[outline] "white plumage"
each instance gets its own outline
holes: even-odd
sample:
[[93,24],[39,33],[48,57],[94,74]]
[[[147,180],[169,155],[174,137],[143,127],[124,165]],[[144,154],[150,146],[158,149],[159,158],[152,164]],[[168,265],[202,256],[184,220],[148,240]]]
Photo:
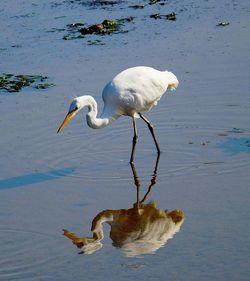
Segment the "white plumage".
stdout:
[[162,72],[157,70],[150,67],[134,67],[123,71],[113,78],[105,87],[102,94],[105,106],[104,109],[104,113],[111,108],[121,115],[133,116],[140,112],[144,112],[150,110],[154,106],[155,106],[161,97],[166,91],[170,87],[176,88],[178,84],[177,78],[170,72],[166,71]]
[[80,111],[83,107],[87,106],[89,110],[86,117],[88,126],[92,128],[97,129],[105,127],[123,115],[132,117],[133,121],[134,135],[130,162],[133,162],[134,151],[138,136],[135,122],[135,118],[141,117],[147,124],[153,137],[153,138],[159,154],[160,153],[159,146],[155,137],[152,125],[142,114],[144,112],[149,110],[154,106],[155,106],[165,92],[169,89],[171,90],[176,89],[179,83],[176,77],[172,72],[164,71],[160,71],[150,67],[140,66],[124,70],[116,76],[104,87],[102,95],[104,103],[103,111],[99,119],[97,116],[98,112],[97,108],[97,104],[95,100],[92,96],[81,96],[74,99],[71,104],[67,115],[58,130],[58,132],[63,129],[73,116]]

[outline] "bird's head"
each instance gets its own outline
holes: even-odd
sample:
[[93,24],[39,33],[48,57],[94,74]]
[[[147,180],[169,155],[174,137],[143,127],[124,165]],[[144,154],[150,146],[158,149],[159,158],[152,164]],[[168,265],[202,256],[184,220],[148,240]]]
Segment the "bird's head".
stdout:
[[179,82],[177,78],[172,72],[168,72],[168,76],[169,80],[168,89],[171,90],[176,90],[177,86],[178,88]]
[[82,105],[79,99],[80,98],[76,98],[74,99],[73,99],[70,105],[69,110],[65,118],[61,124],[57,132],[58,133],[63,129],[72,118],[73,117],[82,109]]

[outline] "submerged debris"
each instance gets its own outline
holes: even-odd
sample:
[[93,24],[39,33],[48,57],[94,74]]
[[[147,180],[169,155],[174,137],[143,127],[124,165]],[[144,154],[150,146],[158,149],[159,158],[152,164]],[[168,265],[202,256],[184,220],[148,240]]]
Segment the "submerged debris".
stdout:
[[146,6],[142,5],[137,5],[139,4],[135,5],[132,5],[128,6],[129,8],[138,9],[142,9]]
[[98,40],[88,40],[87,43],[89,45],[105,45],[105,44],[102,40],[96,39]]
[[150,18],[158,19],[162,18],[161,17],[160,13],[156,13],[158,14],[154,14],[150,15]]
[[166,15],[162,15],[159,13],[150,15],[151,18],[158,19],[165,19],[175,21],[176,19],[176,13],[174,12],[171,13]]
[[128,6],[129,8],[138,9],[142,9],[147,6],[149,5],[153,5],[157,3],[160,5],[165,5],[165,2],[161,0],[149,0],[147,4],[143,5],[144,4],[136,4]]
[[94,5],[96,6],[100,5],[101,6],[106,5],[110,5],[112,6],[118,4],[119,1],[115,1],[107,0],[109,1],[101,0],[97,0],[93,1],[90,1],[90,5]]
[[134,17],[130,16],[131,17],[122,18],[117,21],[119,22],[117,23],[122,24],[126,22],[132,22],[134,19]]
[[235,128],[235,127],[227,132],[232,133],[240,134],[245,132],[245,130],[240,128]]
[[221,26],[224,27],[229,25],[229,22],[221,22],[217,24],[217,26]]
[[52,87],[56,85],[52,83],[41,83],[37,84],[31,87],[38,89],[47,89]]
[[[85,25],[81,23],[79,23],[71,24],[67,25],[68,29],[68,34],[62,38],[65,40],[70,40],[74,39],[85,38],[86,35],[109,35],[115,33],[121,33],[128,32],[127,30],[123,30],[122,28],[126,22],[132,22],[134,18],[132,17],[126,17],[128,18],[124,18],[117,20],[112,20],[106,19],[101,23],[96,24],[85,27]],[[103,45],[104,43],[99,44],[101,43],[98,40],[92,41],[89,40],[88,42],[91,42],[91,45],[95,44],[96,45]]]
[[152,5],[157,3],[161,1],[162,0],[150,0],[149,3],[149,5]]
[[74,3],[79,4],[86,6],[96,6],[96,7],[109,5],[112,6],[120,3],[122,1],[118,1],[114,0],[115,1],[109,0],[86,0],[88,1],[84,0],[72,0],[68,1],[72,4]]
[[3,73],[0,77],[0,90],[4,90],[10,93],[14,92],[18,92],[22,90],[22,88],[30,86],[30,87],[38,89],[46,89],[51,87],[55,85],[51,83],[41,83],[48,79],[48,77],[47,76],[35,75],[19,75],[9,74]]
[[166,15],[166,19],[171,20],[176,20],[176,15],[173,11],[172,13]]

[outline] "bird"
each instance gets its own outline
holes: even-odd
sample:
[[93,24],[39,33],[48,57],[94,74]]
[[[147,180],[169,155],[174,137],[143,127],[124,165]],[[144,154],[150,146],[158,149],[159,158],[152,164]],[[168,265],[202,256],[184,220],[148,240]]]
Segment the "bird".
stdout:
[[102,92],[102,96],[104,104],[100,117],[97,117],[98,113],[98,108],[96,100],[91,95],[85,95],[74,98],[71,103],[67,114],[65,118],[58,129],[57,133],[59,133],[78,112],[85,107],[89,108],[86,117],[87,125],[94,129],[98,129],[106,127],[122,116],[127,116],[132,118],[133,130],[134,135],[132,141],[132,148],[130,158],[130,163],[134,163],[134,157],[135,149],[138,139],[138,133],[136,123],[136,118],[141,118],[146,123],[154,141],[158,154],[160,154],[160,148],[155,135],[152,123],[143,115],[143,113],[152,109],[158,102],[167,90],[175,90],[178,86],[179,82],[176,76],[171,72],[166,70],[162,71],[156,69],[148,66],[136,66],[124,70],[116,75],[111,81],[107,83]]

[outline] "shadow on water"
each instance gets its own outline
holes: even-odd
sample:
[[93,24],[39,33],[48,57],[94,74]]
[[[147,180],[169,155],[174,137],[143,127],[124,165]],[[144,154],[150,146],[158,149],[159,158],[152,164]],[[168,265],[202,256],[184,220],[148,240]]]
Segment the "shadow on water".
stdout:
[[223,150],[224,152],[229,153],[234,155],[240,153],[244,152],[246,153],[250,153],[250,138],[229,138],[224,142],[219,145],[219,148]]
[[132,206],[132,208],[127,209],[109,210],[111,209],[104,210],[97,214],[93,219],[91,229],[92,233],[92,237],[79,237],[75,234],[64,229],[64,235],[70,239],[77,247],[81,249],[80,254],[91,254],[101,249],[103,245],[101,241],[104,239],[103,224],[105,222],[111,226],[110,233],[110,237],[113,242],[113,246],[121,249],[125,256],[130,257],[138,256],[144,254],[150,254],[155,252],[177,233],[184,221],[184,211],[177,209],[171,211],[163,210],[158,208],[156,202],[152,201],[148,203],[145,202],[153,187],[156,183],[157,172],[159,161],[159,157],[158,155],[155,165],[154,170],[148,190],[141,200],[140,192],[141,186],[139,178],[134,164],[131,164],[131,167],[135,184],[137,189],[136,201]]
[[28,185],[34,184],[46,181],[57,179],[61,177],[68,176],[68,175],[73,173],[75,169],[75,168],[70,167],[68,168],[60,169],[56,170],[52,170],[47,172],[39,173],[33,173],[25,175],[10,178],[6,179],[0,180],[0,190],[10,189],[13,188],[22,187]]

